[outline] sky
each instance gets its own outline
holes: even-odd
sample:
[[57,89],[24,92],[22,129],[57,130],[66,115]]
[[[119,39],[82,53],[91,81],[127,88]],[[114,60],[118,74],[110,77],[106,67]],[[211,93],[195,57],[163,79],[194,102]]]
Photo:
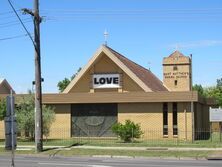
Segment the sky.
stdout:
[[[39,0],[40,4],[40,14],[43,19],[41,26],[41,55],[42,77],[45,79],[42,85],[44,93],[54,93],[58,92],[57,83],[66,77],[69,78],[77,71],[79,67],[83,67],[104,42],[104,31],[106,30],[108,34],[107,45],[133,61],[151,70],[158,78],[162,80],[162,60],[176,50],[178,50],[187,56],[193,54],[193,83],[205,86],[212,86],[216,84],[216,80],[222,77],[222,0],[114,0],[110,1],[98,0]],[[17,93],[25,93],[32,88],[32,82],[34,79],[34,50],[33,45],[11,8],[7,0],[0,0],[0,78],[5,78],[11,85]],[[22,8],[33,9],[33,1],[29,0],[11,0],[12,3],[29,32],[33,36],[33,23],[30,15],[24,15],[21,11]]]

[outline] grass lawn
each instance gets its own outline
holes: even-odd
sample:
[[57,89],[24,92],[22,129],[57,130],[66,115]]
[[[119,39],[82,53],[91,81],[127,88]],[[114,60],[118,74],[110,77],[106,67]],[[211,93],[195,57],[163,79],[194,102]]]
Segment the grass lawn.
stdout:
[[[206,140],[195,140],[194,142],[182,140],[176,139],[178,138],[168,139],[160,139],[156,140],[154,139],[150,140],[140,139],[142,140],[137,140],[131,143],[125,143],[121,141],[116,138],[96,138],[82,137],[78,138],[62,139],[52,139],[44,140],[43,146],[67,146],[80,145],[101,146],[111,146],[116,147],[114,146],[127,147],[157,147],[208,147],[215,148],[222,147],[222,135],[219,133],[214,132]],[[18,138],[17,141],[17,145],[20,146],[25,145],[29,145],[34,146],[35,144],[33,140]],[[0,145],[4,145],[4,140],[0,138]]]
[[[115,139],[101,139],[79,138],[81,139],[75,138],[73,138],[69,139],[52,139],[44,140],[43,146],[66,146],[81,145],[100,146],[111,146],[116,147],[114,146],[127,147],[176,147],[206,147],[215,148],[222,147],[222,142],[218,141],[204,140],[198,140],[193,142],[189,141],[185,141],[174,139],[176,140],[151,140],[135,141],[131,143],[125,143],[119,140]],[[34,141],[32,141],[24,139],[18,139],[17,141],[17,145],[20,146],[24,145],[28,145],[35,146]],[[4,140],[0,140],[0,145],[4,145]]]
[[118,156],[122,156],[145,157],[185,157],[204,158],[208,156],[210,154],[214,152],[210,151],[147,151],[138,151],[116,150],[106,150],[88,149],[80,149],[76,148],[68,151],[66,150],[61,150],[59,151],[53,150],[45,152],[44,154],[53,154],[66,156],[81,155],[90,155],[88,156],[97,155],[105,155]]
[[[17,151],[16,149],[15,154],[15,155],[18,154],[34,154],[35,152],[35,150],[19,150]],[[6,155],[11,156],[11,151],[5,150],[4,148],[0,148],[0,155]]]
[[[92,149],[88,149],[72,148],[74,149],[66,150],[63,149],[59,150],[52,150],[54,149],[44,151],[44,152],[37,154],[36,154],[34,150],[23,151],[19,150],[15,152],[15,156],[19,154],[26,154],[39,155],[52,156],[56,155],[67,156],[91,156],[100,155],[123,156],[142,157],[177,157],[177,158],[181,157],[200,158],[204,158],[209,157],[207,156],[216,152],[214,151],[166,151],[155,151],[147,150],[141,151],[137,150],[133,151],[123,150],[106,150]],[[2,148],[0,148],[0,155],[6,155],[10,156],[11,154],[11,152],[10,151],[6,151]]]

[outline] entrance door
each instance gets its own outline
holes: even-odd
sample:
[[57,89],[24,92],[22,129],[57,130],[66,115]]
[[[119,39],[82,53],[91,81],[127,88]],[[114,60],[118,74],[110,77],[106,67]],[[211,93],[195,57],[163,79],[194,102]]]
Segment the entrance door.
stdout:
[[111,130],[112,125],[117,122],[117,104],[73,104],[72,107],[72,136],[75,137],[82,137],[86,136],[95,137],[109,137],[114,136],[114,135]]

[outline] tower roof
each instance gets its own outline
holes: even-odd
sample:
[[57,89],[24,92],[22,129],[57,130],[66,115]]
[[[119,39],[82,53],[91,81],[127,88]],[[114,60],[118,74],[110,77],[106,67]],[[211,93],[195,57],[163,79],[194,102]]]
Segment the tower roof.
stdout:
[[164,57],[163,60],[163,65],[167,65],[182,64],[190,64],[191,62],[191,60],[189,56],[186,56],[177,50],[175,51],[167,57]]
[[186,57],[186,56],[182,54],[182,53],[177,50],[175,51],[171,54],[170,53],[169,57]]

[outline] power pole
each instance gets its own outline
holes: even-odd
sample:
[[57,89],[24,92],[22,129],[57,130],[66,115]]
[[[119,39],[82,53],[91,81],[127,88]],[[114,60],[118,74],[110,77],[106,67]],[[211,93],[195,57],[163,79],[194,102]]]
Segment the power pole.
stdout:
[[41,65],[40,46],[40,28],[41,18],[39,15],[39,0],[34,0],[34,11],[27,9],[22,9],[25,15],[26,14],[31,14],[29,15],[33,16],[34,24],[34,38],[35,58],[35,82],[34,80],[36,90],[35,93],[35,141],[36,151],[38,152],[42,152],[43,150],[43,146],[42,123],[42,88],[41,84],[42,80],[41,75]]
[[35,83],[36,87],[35,98],[35,137],[36,151],[38,152],[42,152],[43,150],[43,146],[42,123],[42,95],[41,76],[41,65],[40,46],[40,28],[41,18],[39,15],[39,0],[34,0],[34,33],[35,37],[34,39],[36,47],[35,48]]
[[192,124],[192,143],[194,142],[195,138],[195,120],[194,116],[195,118],[194,109],[193,94],[193,57],[191,53],[190,55],[191,62],[190,69],[190,89],[192,93],[191,106],[191,110]]

